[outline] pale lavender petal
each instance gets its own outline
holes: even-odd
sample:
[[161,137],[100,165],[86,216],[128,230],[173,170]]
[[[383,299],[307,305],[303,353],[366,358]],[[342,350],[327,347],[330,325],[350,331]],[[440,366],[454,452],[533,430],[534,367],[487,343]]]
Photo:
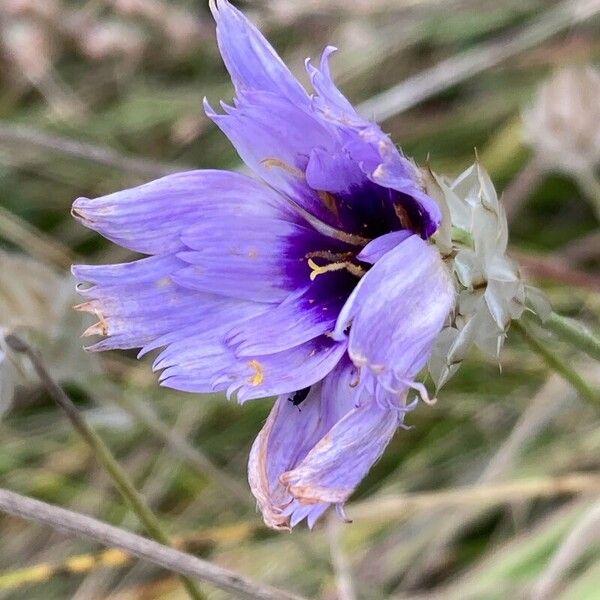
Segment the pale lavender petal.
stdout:
[[286,99],[269,92],[247,92],[239,97],[235,108],[224,106],[227,114],[217,114],[209,104],[205,102],[206,115],[213,120],[231,141],[241,158],[250,168],[257,175],[270,185],[312,213],[318,215],[327,213],[317,192],[308,185],[305,175],[305,171],[312,149],[316,147],[331,149],[336,141],[331,131],[315,115],[300,109]]
[[89,350],[122,349],[141,347],[173,328],[181,327],[198,316],[197,306],[202,304],[203,294],[176,286],[169,275],[182,264],[174,256],[152,257],[121,265],[91,266],[81,265],[73,267],[74,276],[82,282],[93,283],[91,287],[78,286],[79,293],[87,300],[77,308],[95,314],[99,322],[88,329],[85,335],[104,335],[105,339],[91,346]]
[[358,255],[357,258],[361,261],[374,264],[383,257],[386,253],[390,251],[413,234],[413,232],[408,230],[401,230],[392,232],[379,237],[368,243]]
[[147,257],[130,263],[98,266],[78,265],[73,267],[73,273],[80,282],[77,290],[87,300],[76,308],[95,314],[99,322],[87,330],[86,335],[101,335],[106,337],[89,348],[93,350],[143,348],[143,352],[158,347],[165,346],[175,340],[179,340],[187,329],[192,328],[206,342],[220,326],[228,330],[242,319],[254,316],[267,306],[263,305],[225,298],[188,289],[175,283],[172,274],[183,265],[175,256]]
[[291,528],[306,517],[310,528],[332,502],[341,507],[386,447],[404,414],[404,397],[398,397],[395,402],[389,401],[384,409],[371,395],[364,393],[368,386],[357,386],[357,371],[346,357],[321,383],[314,386],[299,407],[294,406],[285,395],[278,399],[265,425],[254,443],[249,460],[249,481],[266,523],[271,527],[282,529]]
[[229,72],[237,91],[249,90],[264,91],[275,93],[306,107],[310,103],[306,91],[292,74],[273,48],[260,32],[242,13],[225,0],[210,0],[210,8],[217,25],[217,39],[221,55]]
[[401,413],[381,408],[376,402],[363,404],[347,413],[308,454],[299,465],[281,476],[282,483],[288,486],[290,493],[301,503],[323,503],[342,504],[346,502],[355,489],[382,454],[400,424]]
[[312,149],[306,169],[306,179],[311,188],[332,193],[348,193],[365,182],[365,176],[358,164],[341,149],[336,152],[319,147]]
[[335,342],[325,335],[278,353],[244,357],[233,365],[224,367],[214,383],[220,390],[224,386],[229,396],[235,394],[240,402],[252,399],[289,393],[311,386],[325,377],[334,368],[346,351],[346,342]]
[[173,252],[182,248],[180,233],[185,225],[215,215],[222,219],[249,216],[279,217],[288,210],[280,197],[266,186],[244,175],[223,171],[199,170],[170,175],[143,185],[117,192],[96,199],[78,198],[73,205],[73,215],[85,225],[120,245],[135,251],[147,254],[157,254]]
[[345,381],[346,386],[340,386],[340,390],[349,392],[325,397],[322,392],[323,383],[318,383],[312,387],[309,394],[300,407],[293,406],[286,395],[277,400],[266,423],[253,444],[249,459],[249,482],[267,525],[277,529],[288,529],[308,515],[312,525],[318,516],[327,508],[328,504],[320,505],[315,504],[301,505],[281,482],[281,475],[298,465],[310,451],[344,415],[353,408],[354,396],[349,385],[351,381],[351,365],[345,361],[345,367],[338,366],[325,380],[331,379],[335,382]]
[[219,377],[222,369],[227,368],[235,368],[238,361],[221,339],[226,330],[225,326],[220,328],[209,337],[205,334],[190,335],[178,341],[173,342],[158,356],[153,365],[153,370],[162,370],[159,379],[161,385],[182,391],[197,393],[209,393],[217,391],[225,392],[225,386],[215,385],[215,379]]
[[436,337],[441,330],[454,302],[454,292],[451,280],[437,250],[417,236],[411,236],[382,257],[360,281],[340,313],[334,335],[335,339],[344,339],[347,327],[351,324],[349,339],[349,354],[356,366],[368,368],[386,388],[392,390],[402,390],[416,376],[427,360]]
[[231,330],[227,341],[239,357],[263,354],[270,354],[289,349],[333,330],[339,310],[334,301],[326,302],[310,302],[310,292],[299,297],[295,296],[290,298],[275,308],[242,323]]
[[184,286],[194,289],[252,301],[280,303],[292,292],[296,293],[309,285],[310,270],[304,257],[315,235],[313,230],[285,220],[254,217],[225,220],[217,218],[213,219],[207,218],[185,229],[180,236],[187,250],[177,253],[178,259],[187,264],[173,275],[175,281]]
[[337,120],[341,124],[363,125],[366,121],[356,113],[351,104],[336,86],[331,75],[329,64],[329,58],[337,49],[332,46],[327,46],[322,54],[320,65],[318,69],[311,64],[310,60],[306,60],[305,66],[317,95],[313,99],[313,105],[315,109],[321,112],[325,118]]
[[[163,370],[161,377],[163,384],[183,391],[198,392],[223,391],[230,397],[235,394],[239,402],[287,393],[312,385],[327,375],[335,366],[346,349],[346,344],[333,342],[327,338],[317,338],[288,350],[273,354],[238,357],[224,341],[229,328],[221,324],[211,331],[210,337],[205,333],[191,334],[169,344],[152,365],[155,370]],[[258,310],[249,309],[247,315],[257,314]]]

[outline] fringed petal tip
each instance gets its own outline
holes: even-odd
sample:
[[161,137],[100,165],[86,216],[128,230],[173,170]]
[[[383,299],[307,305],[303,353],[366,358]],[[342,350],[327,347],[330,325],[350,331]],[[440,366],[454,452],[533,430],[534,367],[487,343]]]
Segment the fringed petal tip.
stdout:
[[90,221],[90,217],[86,213],[86,206],[90,201],[90,199],[85,197],[78,197],[73,203],[71,207],[70,213],[73,218],[78,221],[84,225]]
[[356,373],[353,365],[345,358],[320,384],[315,385],[301,405],[301,412],[284,396],[279,398],[252,448],[249,464],[249,481],[267,525],[276,529],[293,527],[305,519],[311,529],[328,507],[335,506],[342,520],[349,521],[343,507],[360,482],[381,455],[403,418],[397,410],[382,408],[371,395],[358,402],[356,396],[365,394],[365,387],[349,387]]

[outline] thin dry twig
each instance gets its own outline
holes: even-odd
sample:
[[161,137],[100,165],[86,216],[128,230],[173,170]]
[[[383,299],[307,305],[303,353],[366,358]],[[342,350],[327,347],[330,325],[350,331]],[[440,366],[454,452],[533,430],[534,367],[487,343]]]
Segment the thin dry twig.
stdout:
[[[42,562],[0,573],[0,591],[46,582],[59,575],[82,574],[92,572],[98,569],[121,568],[130,564],[136,558],[125,551],[117,548],[108,548],[99,552],[72,555],[61,561]],[[185,551],[198,545],[211,545],[223,542],[230,543],[244,542],[255,532],[262,527],[262,523],[256,521],[236,523],[212,528],[173,538],[172,543],[175,548]]]
[[579,238],[573,240],[564,246],[559,251],[559,257],[576,263],[600,257],[600,231],[595,229]]
[[0,207],[0,235],[13,244],[21,248],[42,262],[53,264],[62,269],[69,268],[74,261],[75,256],[67,247],[17,216],[4,207]]
[[167,163],[125,155],[113,149],[74,139],[49,133],[30,127],[0,122],[0,143],[16,144],[26,144],[78,158],[92,161],[115,169],[144,177],[161,177],[178,171],[189,170],[194,167]]
[[574,527],[553,556],[545,570],[535,584],[531,596],[532,600],[544,600],[555,598],[560,583],[566,572],[582,555],[591,545],[600,539],[600,503],[596,503],[589,512],[585,514],[578,524]]
[[[65,414],[77,432],[90,447],[98,461],[107,472],[119,492],[143,525],[146,531],[155,539],[164,544],[170,543],[169,537],[159,520],[152,511],[143,496],[139,493],[126,472],[117,461],[108,447],[94,429],[90,427],[75,405],[59,385],[54,381],[46,368],[41,356],[22,339],[11,333],[3,339],[11,351],[26,356],[30,362],[44,388],[52,399]],[[198,600],[204,600],[204,595],[197,587],[195,582],[186,577],[182,577],[182,583],[191,598]]]
[[406,494],[392,497],[366,501],[351,506],[349,512],[352,518],[358,520],[366,519],[383,520],[401,518],[415,511],[429,510],[440,507],[455,506],[501,504],[519,499],[526,499],[558,496],[568,494],[600,493],[600,475],[584,474],[575,473],[563,476],[506,482],[492,485],[477,485],[425,493]]
[[464,81],[528,49],[536,46],[571,26],[590,18],[600,11],[600,2],[596,0],[566,0],[541,16],[534,17],[531,22],[516,33],[478,46],[442,61],[362,103],[358,108],[359,112],[369,116],[374,115],[377,120],[384,121],[455,85]]
[[510,254],[515,258],[528,274],[534,278],[545,280],[550,280],[595,291],[600,291],[600,276],[594,273],[583,271],[574,267],[561,258],[556,256],[550,257],[528,253],[519,250],[511,249]]
[[502,202],[505,209],[508,221],[512,222],[528,198],[541,181],[544,175],[544,171],[542,161],[535,156],[526,163],[507,186],[502,195]]
[[0,511],[18,517],[46,525],[80,537],[90,538],[104,545],[120,548],[137,557],[146,560],[171,571],[208,582],[223,590],[232,593],[236,597],[250,598],[258,600],[302,600],[301,597],[248,579],[234,572],[177,550],[87,516],[20,495],[5,489],[0,489]]

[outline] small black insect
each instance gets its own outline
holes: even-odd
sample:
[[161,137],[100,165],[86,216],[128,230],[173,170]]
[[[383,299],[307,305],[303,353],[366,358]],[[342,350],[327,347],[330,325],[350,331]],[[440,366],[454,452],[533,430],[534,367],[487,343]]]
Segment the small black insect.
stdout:
[[307,397],[311,389],[310,386],[295,392],[293,395],[288,398],[288,401],[292,403],[293,405],[298,407]]

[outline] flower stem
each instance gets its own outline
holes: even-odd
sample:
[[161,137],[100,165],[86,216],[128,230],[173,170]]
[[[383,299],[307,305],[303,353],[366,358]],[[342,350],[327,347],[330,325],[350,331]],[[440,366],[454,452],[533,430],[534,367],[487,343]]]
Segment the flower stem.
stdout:
[[[60,386],[52,379],[39,354],[35,351],[22,339],[14,335],[8,335],[5,339],[7,346],[13,351],[27,356],[46,391],[62,410],[71,422],[74,428],[91,448],[96,458],[112,479],[117,489],[139,519],[148,534],[163,545],[170,545],[169,537],[141,494],[137,490],[127,474],[117,461],[108,447],[94,429],[90,427],[75,405]],[[204,600],[204,596],[192,579],[182,576],[181,580],[190,597],[195,600]]]
[[513,321],[512,326],[522,337],[531,349],[541,357],[543,358],[547,365],[573,386],[580,395],[589,401],[595,403],[599,403],[600,399],[596,391],[591,388],[581,377],[580,375],[549,350],[526,329],[523,324],[517,321]]
[[574,346],[576,348],[586,353],[591,357],[600,361],[600,339],[596,336],[583,325],[575,320],[567,318],[552,312],[550,316],[546,321],[542,323],[543,326]]

